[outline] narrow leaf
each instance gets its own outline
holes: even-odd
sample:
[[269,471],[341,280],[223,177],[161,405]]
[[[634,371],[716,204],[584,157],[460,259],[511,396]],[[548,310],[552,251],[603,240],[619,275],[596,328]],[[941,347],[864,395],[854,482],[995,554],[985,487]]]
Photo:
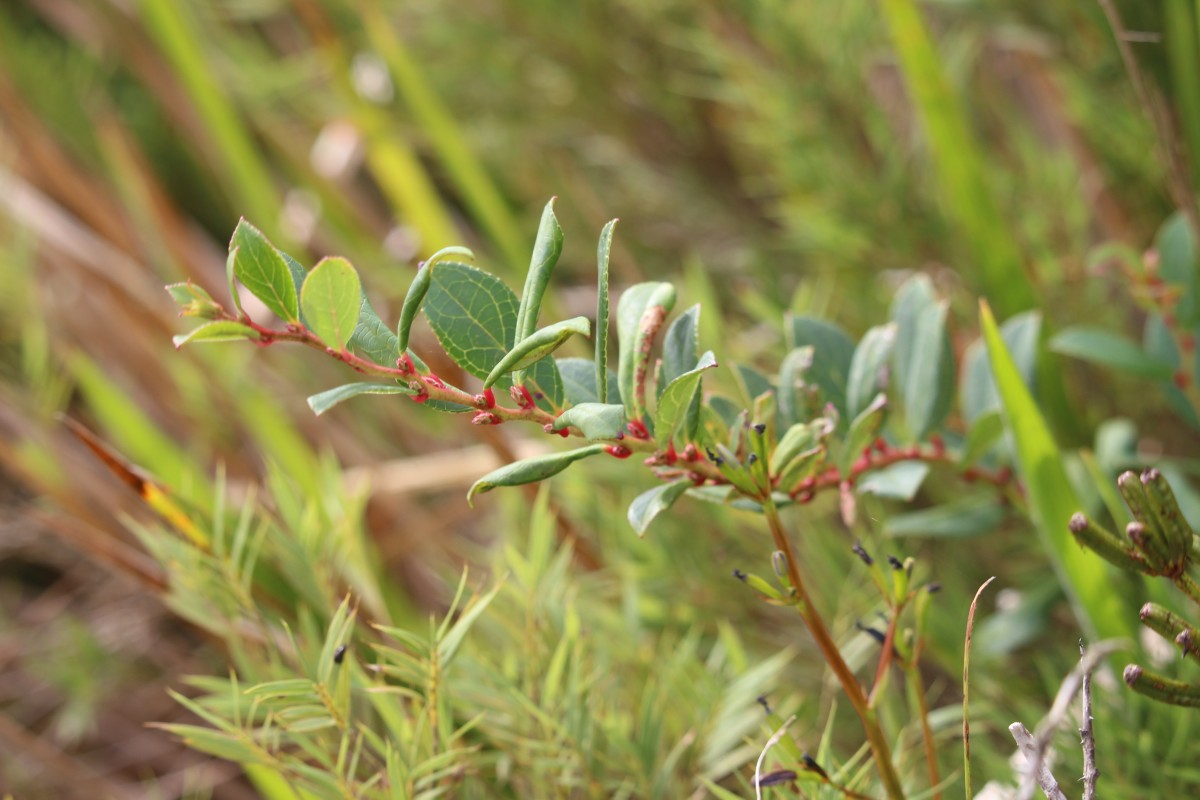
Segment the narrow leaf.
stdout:
[[235,229],[231,242],[231,255],[236,248],[234,260],[234,274],[239,281],[274,313],[286,322],[299,323],[299,309],[296,298],[296,290],[291,273],[283,257],[260,231],[243,218]]
[[695,364],[698,353],[698,329],[701,306],[694,305],[678,316],[668,328],[663,341],[662,360],[662,384],[659,388],[660,392],[675,379],[692,369]]
[[220,320],[204,324],[187,333],[174,336],[172,341],[177,350],[186,344],[196,342],[222,342],[248,339],[254,341],[258,341],[262,338],[256,331],[243,323],[225,320]]
[[542,301],[554,268],[561,253],[563,241],[562,232],[553,210],[553,205],[556,198],[551,198],[544,208],[540,222],[528,272],[516,319],[516,339],[520,340],[529,336],[535,331]]
[[847,413],[851,416],[857,416],[879,391],[886,391],[888,380],[888,363],[895,340],[897,327],[895,322],[871,328],[862,338],[855,350],[849,372],[847,390]]
[[611,247],[615,226],[619,220],[613,219],[605,225],[601,232],[597,250],[598,277],[597,282],[598,297],[597,302],[596,329],[594,344],[595,384],[597,389],[599,402],[608,403],[607,368],[609,319],[610,315],[609,270]]
[[655,331],[647,330],[643,322],[649,312],[660,309],[663,317],[673,308],[676,297],[675,289],[671,284],[662,282],[646,282],[629,287],[622,295],[618,303],[617,328],[619,343],[618,380],[622,402],[631,419],[640,417],[642,410],[636,396],[639,388],[639,374],[643,382],[650,359],[649,346]]
[[660,445],[666,446],[670,443],[686,420],[687,412],[699,388],[703,371],[717,366],[716,358],[711,351],[707,351],[701,357],[693,369],[681,375],[671,382],[664,391],[659,401],[655,418],[655,436]]
[[607,404],[592,402],[584,402],[573,406],[558,416],[553,425],[554,430],[560,430],[567,427],[575,427],[589,440],[618,438],[624,431],[627,422],[623,406],[618,404]]
[[1045,421],[1023,381],[986,302],[981,302],[981,325],[1007,428],[1014,439],[1019,470],[1027,490],[1030,511],[1044,547],[1050,556],[1060,582],[1072,603],[1077,617],[1086,630],[1104,637],[1133,635],[1133,630],[1122,611],[1118,595],[1111,591],[1102,559],[1078,549],[1069,534],[1068,521],[1081,505],[1067,476],[1060,454]]
[[590,336],[590,322],[587,317],[580,316],[551,325],[537,331],[518,342],[514,346],[495,366],[484,381],[484,388],[490,388],[501,375],[524,369],[547,357],[561,346],[573,335]]
[[1170,380],[1174,372],[1172,366],[1153,357],[1135,343],[1119,335],[1106,330],[1089,326],[1078,326],[1062,330],[1050,340],[1049,346],[1052,351],[1115,369],[1141,377],[1158,380]]
[[651,522],[662,512],[671,507],[693,484],[687,480],[682,480],[657,486],[639,495],[630,505],[627,514],[628,520],[638,535],[643,537]]
[[468,492],[467,497],[469,504],[473,505],[473,499],[475,495],[490,491],[495,488],[521,485],[540,481],[559,473],[573,463],[580,460],[603,452],[606,446],[602,444],[595,444],[570,451],[544,455],[512,463],[489,473],[474,483]]
[[400,349],[404,350],[408,348],[412,326],[428,291],[432,269],[438,263],[447,259],[451,256],[461,256],[470,261],[474,261],[474,254],[467,247],[446,247],[436,252],[419,267],[417,274],[410,286],[402,305],[396,334]]
[[848,475],[853,463],[857,460],[876,438],[883,424],[887,405],[886,395],[878,393],[871,404],[862,410],[850,425],[842,449],[839,467],[843,475]]
[[359,382],[344,385],[310,396],[307,401],[315,415],[321,415],[333,407],[353,397],[365,394],[390,395],[398,394],[413,395],[417,393],[404,384],[385,384],[365,382]]
[[354,267],[344,258],[330,257],[321,260],[308,275],[301,290],[301,305],[310,328],[326,346],[338,350],[344,350],[356,328],[362,293],[361,282]]

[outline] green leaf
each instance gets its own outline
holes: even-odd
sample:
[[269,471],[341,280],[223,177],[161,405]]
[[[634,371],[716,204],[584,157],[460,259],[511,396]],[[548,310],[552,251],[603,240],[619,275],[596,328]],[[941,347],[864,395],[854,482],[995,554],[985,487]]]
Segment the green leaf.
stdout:
[[[287,266],[297,293],[297,303],[301,303],[299,294],[307,276],[307,269],[285,251],[278,251]],[[303,307],[300,308],[301,318],[301,322],[307,326],[304,316]]]
[[388,326],[384,324],[375,311],[365,293],[361,293],[356,327],[347,345],[351,351],[378,364],[389,367],[394,367],[400,352],[397,339]]
[[619,343],[618,380],[622,402],[630,419],[641,418],[644,410],[635,396],[637,388],[636,383],[640,372],[644,376],[650,360],[648,337],[654,334],[642,323],[648,314],[661,313],[663,317],[673,309],[676,298],[675,288],[671,284],[662,282],[646,282],[629,287],[619,298],[617,316],[617,328]]
[[220,305],[200,286],[189,280],[185,282],[170,284],[165,287],[172,298],[180,307],[180,316],[187,316],[212,319],[222,316],[223,311]]
[[703,371],[717,366],[716,358],[711,351],[707,351],[701,357],[693,369],[681,375],[671,382],[664,391],[659,401],[655,417],[655,436],[660,445],[666,446],[670,443],[686,420],[687,412],[700,386]]
[[1004,433],[1004,423],[1001,415],[997,409],[980,414],[971,425],[961,456],[960,466],[964,468],[973,464],[981,458]]
[[333,407],[353,397],[365,394],[388,395],[400,394],[412,396],[417,393],[405,384],[387,384],[364,382],[358,382],[344,385],[310,396],[307,401],[315,415],[321,415]]
[[[456,262],[442,262],[431,274],[431,282],[424,306],[426,316],[446,353],[467,372],[481,379],[486,378],[494,365],[500,361],[511,347],[516,328],[517,299],[511,290],[497,277],[468,265]],[[556,414],[563,404],[563,390],[561,380],[553,360],[546,359],[536,363],[526,376],[525,384],[532,389],[539,406]],[[497,386],[508,387],[509,379],[503,378],[496,382]]]
[[275,314],[286,322],[299,323],[299,310],[296,298],[296,289],[290,270],[280,252],[264,237],[262,233],[243,218],[235,229],[230,245],[232,254],[235,248],[237,252],[234,261],[234,273],[237,279]]
[[1087,635],[1130,637],[1135,634],[1117,594],[1111,591],[1104,563],[1099,557],[1081,550],[1074,543],[1067,527],[1071,516],[1081,505],[1067,476],[1060,454],[1043,417],[1025,384],[986,303],[981,303],[981,325],[995,382],[1002,401],[1002,413],[1015,444],[1018,468],[1026,487],[1030,511],[1044,547]]
[[698,329],[701,306],[694,305],[678,316],[668,328],[664,338],[662,356],[662,384],[659,388],[660,395],[667,385],[694,367],[698,352]]
[[928,509],[894,515],[888,518],[884,525],[884,534],[889,537],[964,538],[988,533],[1004,520],[1006,513],[1004,505],[991,493],[970,496]]
[[847,386],[847,414],[855,417],[870,403],[877,393],[887,389],[888,363],[896,337],[897,326],[894,322],[869,329],[856,348],[851,362]]
[[[815,408],[810,408],[807,395],[803,398],[806,402],[801,402],[801,377],[811,368],[815,354],[814,347],[807,346],[791,350],[781,363],[779,372],[778,411],[780,421],[783,426],[791,426],[820,411]],[[751,388],[751,381],[746,381],[747,390]]]
[[345,349],[357,326],[362,294],[361,282],[354,267],[344,258],[330,257],[321,260],[307,276],[301,290],[301,306],[310,328],[326,346],[340,351]]
[[607,223],[601,231],[597,251],[598,276],[597,281],[598,298],[597,303],[596,330],[594,344],[594,385],[598,391],[598,400],[602,403],[608,403],[607,367],[608,353],[608,338],[610,310],[609,273],[611,247],[615,226],[619,220],[613,219]]
[[[960,391],[962,412],[968,423],[972,423],[983,414],[1000,408],[1000,401],[988,363],[986,350],[982,339],[970,344],[964,354]],[[1000,330],[1006,346],[1012,355],[1023,380],[1028,387],[1033,387],[1037,367],[1038,345],[1041,328],[1041,316],[1039,312],[1030,311],[1018,314],[1005,321]]]
[[[561,375],[566,401],[572,405],[601,402],[595,383],[596,373],[594,364],[590,359],[578,358],[565,358],[554,360]],[[616,376],[613,372],[607,371],[607,395],[616,399],[619,393]]]
[[843,418],[847,418],[847,388],[849,372],[855,349],[854,341],[838,326],[823,320],[802,316],[792,316],[786,329],[789,350],[812,345],[814,350],[812,364],[804,373],[804,382],[819,387],[822,403],[833,403]]
[[859,413],[851,423],[842,448],[839,468],[843,475],[847,475],[855,461],[861,456],[863,452],[875,439],[884,422],[887,405],[887,396],[879,392],[870,404]]
[[563,235],[553,210],[553,205],[556,198],[551,198],[544,208],[536,238],[530,265],[516,318],[516,340],[523,340],[535,331],[542,301],[551,276],[562,250]]
[[494,488],[521,485],[540,481],[559,473],[573,463],[580,460],[603,452],[606,446],[602,444],[595,444],[574,450],[548,454],[512,463],[489,473],[474,483],[467,494],[468,501],[473,507],[473,499],[475,495],[490,491]]
[[627,514],[627,518],[639,537],[644,535],[648,527],[655,517],[672,506],[693,484],[687,480],[681,480],[670,483],[659,485],[639,495],[630,505]]
[[623,405],[592,402],[585,402],[574,405],[558,416],[553,424],[553,430],[560,430],[569,426],[577,428],[589,440],[618,438],[625,431],[626,419]]
[[909,502],[913,499],[929,472],[929,464],[916,461],[905,461],[896,463],[868,473],[860,478],[857,487],[858,493],[869,494]]
[[484,381],[484,388],[490,388],[500,376],[529,367],[554,352],[573,335],[590,336],[590,322],[587,317],[580,316],[554,324],[535,332],[517,343],[494,367]]
[[950,409],[954,389],[953,360],[946,324],[948,305],[944,300],[927,306],[916,315],[911,341],[912,352],[905,371],[899,375],[904,400],[908,433],[915,440],[921,441],[944,420]]
[[468,248],[452,246],[440,250],[435,253],[421,265],[404,299],[399,318],[396,335],[401,349],[408,349],[411,332],[411,328],[420,309],[428,290],[433,267],[453,255],[461,256],[471,261],[475,260],[474,255]]
[[258,341],[262,338],[255,330],[240,322],[223,320],[206,323],[187,333],[174,336],[172,341],[177,350],[186,344],[196,342],[222,342],[248,339],[254,341]]
[[244,314],[241,301],[240,295],[238,291],[235,273],[235,267],[237,260],[239,249],[231,240],[226,263],[228,288],[231,298],[231,302],[239,315]]
[[1153,357],[1135,343],[1117,334],[1091,326],[1077,326],[1062,330],[1050,340],[1049,347],[1054,352],[1116,369],[1133,375],[1158,380],[1170,380],[1174,372],[1172,366]]

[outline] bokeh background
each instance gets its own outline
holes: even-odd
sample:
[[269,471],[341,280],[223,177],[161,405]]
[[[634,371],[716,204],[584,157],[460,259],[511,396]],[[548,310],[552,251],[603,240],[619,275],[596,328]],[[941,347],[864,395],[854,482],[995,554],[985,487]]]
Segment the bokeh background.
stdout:
[[[448,244],[468,244],[488,269],[520,284],[541,208],[552,195],[567,238],[554,303],[582,314],[594,305],[594,239],[605,220],[621,217],[612,268],[617,285],[652,277],[676,280],[683,305],[703,301],[702,346],[748,363],[773,364],[784,354],[779,319],[788,308],[831,317],[856,334],[882,319],[896,284],[914,270],[927,271],[952,302],[960,340],[973,338],[975,300],[1006,281],[1031,284],[1051,329],[1084,320],[1133,331],[1138,314],[1114,273],[1088,255],[1109,241],[1144,250],[1174,208],[1180,179],[1123,63],[1101,4],[995,0],[792,2],[548,2],[544,0],[6,0],[0,7],[0,787],[23,797],[253,797],[235,768],[188,752],[147,722],[186,718],[164,691],[186,673],[223,674],[222,652],[163,608],[161,575],[124,524],[145,515],[136,498],[70,437],[55,415],[75,417],[181,493],[223,468],[235,497],[277,463],[302,487],[334,462],[347,468],[349,483],[372,477],[367,522],[388,570],[416,608],[436,611],[447,602],[446,576],[523,525],[522,504],[489,498],[470,513],[462,489],[523,444],[380,397],[358,401],[317,420],[303,398],[341,381],[339,368],[309,351],[225,345],[174,351],[170,336],[185,329],[162,285],[190,278],[224,298],[224,245],[241,215],[309,265],[326,253],[350,257],[384,318],[393,319],[419,259]],[[733,515],[692,509],[643,542],[626,529],[621,508],[644,487],[631,472],[599,467],[557,483],[553,498],[598,573],[636,587],[663,631],[682,631],[705,619],[737,626],[764,653],[790,639],[795,627],[764,612],[726,577],[739,558],[760,558],[766,545]],[[1031,689],[1024,718],[1036,720],[1071,654],[1045,655],[1038,643],[1075,633],[1045,584],[1044,556],[1017,520],[982,539],[909,544],[953,597],[936,629],[930,678],[941,705],[956,702],[954,665],[969,588],[999,570],[1024,613],[979,667],[981,724],[983,774],[1007,773],[1004,722],[1021,716],[1011,681]],[[1196,8],[1173,1],[1120,4],[1148,90],[1167,115],[1181,153],[1200,140]],[[1118,413],[1135,418],[1148,445],[1179,454],[1195,443],[1151,394],[1103,372],[1072,364],[1052,418],[1064,445],[1087,443],[1096,424]],[[821,590],[852,617],[854,589],[832,508],[812,513],[812,562],[835,576]],[[1134,757],[1113,772],[1153,771]]]

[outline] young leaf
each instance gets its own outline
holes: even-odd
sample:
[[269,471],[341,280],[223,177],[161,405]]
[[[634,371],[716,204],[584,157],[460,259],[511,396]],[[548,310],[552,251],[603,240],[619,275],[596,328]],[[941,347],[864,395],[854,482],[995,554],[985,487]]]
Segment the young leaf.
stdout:
[[911,341],[912,350],[906,371],[899,376],[905,404],[906,420],[909,435],[916,440],[921,440],[942,422],[949,411],[953,396],[953,358],[946,326],[948,304],[943,301],[926,306],[917,315]]
[[235,230],[230,244],[231,256],[236,248],[233,267],[236,278],[274,313],[286,322],[299,323],[299,311],[296,295],[296,290],[291,273],[283,257],[265,237],[262,233],[243,218]]
[[1101,561],[1076,547],[1068,530],[1068,522],[1080,504],[1066,473],[1057,446],[1041,413],[1024,383],[986,303],[981,301],[981,326],[1006,425],[1015,443],[1018,466],[1027,490],[1031,515],[1064,589],[1072,601],[1076,614],[1084,628],[1105,637],[1132,635],[1132,627],[1124,622],[1118,595],[1112,591]]
[[617,320],[619,347],[618,380],[622,402],[631,419],[640,419],[644,414],[643,401],[644,381],[650,360],[649,349],[658,326],[650,324],[656,319],[661,322],[674,306],[676,295],[674,285],[662,282],[646,282],[629,287],[622,295],[618,303]]
[[[541,304],[554,268],[561,253],[563,241],[562,232],[553,211],[553,205],[556,198],[552,197],[543,210],[526,281],[520,300],[516,321],[515,341],[521,341],[532,335],[536,329]],[[514,384],[523,385],[522,376],[519,372],[514,378]]]
[[548,454],[512,463],[489,473],[474,483],[467,494],[468,501],[473,507],[473,499],[475,495],[490,491],[494,488],[521,485],[540,481],[559,473],[573,463],[580,460],[603,452],[606,446],[602,444],[593,444],[574,450]]
[[321,415],[333,407],[353,397],[365,394],[387,395],[395,394],[413,395],[417,393],[405,384],[387,384],[364,382],[358,382],[341,386],[310,396],[307,401],[315,415]]
[[717,366],[716,358],[711,351],[707,351],[701,357],[693,369],[677,377],[664,391],[659,401],[655,418],[655,437],[663,447],[670,443],[686,420],[688,409],[699,388],[703,371]]
[[662,384],[659,388],[660,393],[675,379],[692,369],[696,362],[698,351],[698,329],[700,313],[700,305],[694,305],[678,316],[668,328],[664,338],[662,357]]
[[362,295],[361,282],[355,269],[347,260],[337,257],[330,257],[321,260],[307,276],[301,290],[301,306],[310,328],[326,346],[338,350],[344,350],[356,328]]
[[791,316],[786,327],[789,348],[793,350],[800,347],[813,346],[813,363],[804,373],[805,382],[819,387],[822,403],[833,403],[843,418],[847,418],[846,407],[848,375],[855,350],[855,343],[840,327],[825,321],[803,316]]
[[627,518],[639,537],[644,535],[649,525],[655,517],[672,506],[693,484],[687,480],[681,480],[670,483],[659,485],[639,495],[630,505],[627,514]]
[[165,288],[174,300],[180,307],[180,315],[211,319],[218,317],[223,313],[221,307],[202,287],[189,281],[167,285]]
[[[812,366],[815,353],[813,346],[805,346],[790,351],[781,364],[779,374],[778,410],[781,424],[789,427],[801,421],[801,418],[809,416],[807,412],[816,410],[807,408],[808,402],[802,402],[801,385],[802,378]],[[752,382],[744,380],[749,391]]]
[[984,413],[975,419],[970,428],[960,461],[960,466],[965,468],[973,464],[981,458],[1001,436],[1004,431],[1003,419],[998,410],[993,410]]
[[239,249],[231,241],[226,264],[228,288],[231,298],[231,302],[239,315],[244,314],[235,274],[235,267],[237,260]]
[[420,266],[403,302],[397,327],[397,338],[401,351],[408,348],[412,325],[428,291],[432,270],[435,265],[453,255],[461,256],[471,261],[475,260],[474,255],[468,248],[451,246],[440,250],[435,253]]
[[591,402],[585,402],[573,406],[558,416],[553,425],[554,430],[560,430],[567,427],[575,427],[589,440],[618,438],[624,431],[627,422],[623,406],[616,404],[607,404]]
[[871,328],[863,337],[855,350],[849,372],[847,390],[847,414],[856,417],[880,391],[887,391],[887,366],[895,340],[897,327],[895,322]]
[[[563,381],[566,402],[572,405],[601,402],[596,385],[596,371],[592,360],[581,358],[564,358],[554,360]],[[615,373],[607,371],[607,396],[617,398],[619,391]]]
[[194,342],[221,342],[248,339],[254,341],[260,340],[261,336],[256,331],[240,322],[221,320],[207,323],[200,326],[187,333],[173,336],[173,345],[179,350],[183,345]]
[[590,322],[587,317],[580,316],[554,324],[535,332],[517,343],[495,366],[484,381],[484,388],[490,388],[501,375],[527,368],[554,352],[572,336],[577,334],[585,337],[590,335]]
[[599,402],[608,403],[607,369],[609,317],[610,313],[609,286],[609,267],[611,247],[615,226],[619,220],[613,219],[607,223],[601,231],[597,251],[598,274],[597,283],[598,294],[595,338],[594,343],[595,385],[597,389]]
[[1098,364],[1141,377],[1158,380],[1170,380],[1174,372],[1172,366],[1153,357],[1132,341],[1105,330],[1089,326],[1077,326],[1062,330],[1050,340],[1049,346],[1052,351]]

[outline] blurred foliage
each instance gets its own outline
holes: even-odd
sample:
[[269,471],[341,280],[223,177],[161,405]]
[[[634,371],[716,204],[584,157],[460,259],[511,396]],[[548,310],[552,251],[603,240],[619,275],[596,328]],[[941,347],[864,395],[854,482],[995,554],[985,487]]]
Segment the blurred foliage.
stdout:
[[[529,581],[510,576],[494,599],[475,652],[464,651],[449,724],[464,725],[483,702],[516,703],[563,640],[567,606],[581,616],[580,663],[610,671],[607,694],[560,696],[561,707],[596,711],[595,729],[635,738],[593,750],[613,759],[596,772],[576,757],[573,776],[626,773],[640,796],[684,794],[701,774],[743,794],[767,724],[701,748],[704,726],[746,707],[744,676],[758,672],[778,711],[800,713],[792,732],[826,768],[856,769],[854,731],[791,616],[761,605],[729,572],[767,564],[768,542],[734,510],[683,506],[641,542],[629,535],[623,509],[646,487],[607,462],[555,483],[548,504],[575,556],[530,556],[529,497],[485,502],[470,515],[460,493],[479,475],[519,453],[524,442],[445,424],[380,397],[314,419],[301,398],[337,382],[338,367],[305,353],[216,348],[176,353],[169,341],[180,329],[162,285],[189,277],[223,298],[225,240],[243,213],[307,264],[328,253],[352,258],[383,317],[393,320],[417,259],[449,244],[467,244],[510,283],[523,271],[539,208],[554,193],[565,230],[596,231],[612,215],[623,218],[611,265],[614,285],[682,274],[680,307],[703,301],[699,346],[772,369],[785,354],[782,310],[833,318],[857,335],[882,320],[895,288],[910,271],[925,271],[950,302],[955,359],[964,362],[977,295],[992,290],[979,250],[1003,235],[1051,333],[1084,321],[1139,340],[1146,305],[1092,248],[1113,240],[1140,254],[1181,200],[1167,188],[1181,173],[1162,152],[1174,147],[1199,165],[1194,8],[1183,2],[1119,3],[1152,99],[1180,133],[1165,144],[1141,106],[1099,4],[932,2],[915,7],[927,32],[923,53],[906,51],[879,3],[559,3],[513,0],[459,4],[373,0],[13,0],[0,7],[0,666],[0,789],[24,797],[140,797],[143,783],[163,797],[254,797],[238,769],[199,758],[144,721],[198,724],[167,698],[166,687],[204,698],[227,680],[182,684],[181,674],[221,675],[238,663],[243,687],[280,676],[281,665],[236,653],[213,625],[221,610],[182,604],[162,569],[130,529],[153,524],[138,500],[56,423],[56,412],[80,418],[169,487],[182,505],[235,521],[257,490],[279,530],[307,538],[292,558],[331,559],[320,522],[363,529],[357,572],[331,560],[323,583],[301,587],[311,612],[292,632],[314,653],[347,586],[378,586],[371,616],[425,634],[425,612],[444,618],[463,562],[515,572],[533,558],[563,604],[536,615]],[[959,664],[967,600],[989,574],[1007,589],[977,631],[972,703],[976,779],[1010,781],[1008,721],[1040,716],[1073,658],[1077,629],[1028,524],[1011,517],[980,538],[886,538],[894,506],[868,498],[856,530],[876,552],[907,551],[945,588],[929,621],[928,674],[943,773],[956,781]],[[1195,476],[1195,437],[1180,420],[1186,406],[1131,379],[1043,353],[1036,396],[1064,450],[1067,473],[1089,515],[1111,510],[1100,481],[1151,459]],[[1105,690],[1095,700],[1105,797],[1188,796],[1195,791],[1194,715]],[[823,499],[787,519],[801,535],[817,598],[852,664],[875,660],[874,642],[854,626],[876,612],[834,504]],[[566,774],[561,762],[538,761],[537,742],[568,740],[533,715],[468,731],[472,762],[501,775],[495,741],[522,743],[528,781]],[[595,307],[589,249],[567,251],[554,304],[573,315]],[[953,483],[930,480],[917,501],[923,510],[956,496]],[[935,98],[911,87],[931,74],[951,120],[938,136]],[[1062,733],[1060,775],[1077,773],[1073,733]],[[692,732],[698,737],[669,769],[659,758]],[[986,226],[965,231],[963,214],[983,204]],[[1134,420],[1122,436],[1100,423],[1119,414]],[[898,736],[906,721],[883,708],[885,729]],[[477,670],[512,683],[474,684]],[[1129,590],[1127,608],[1151,594]]]

